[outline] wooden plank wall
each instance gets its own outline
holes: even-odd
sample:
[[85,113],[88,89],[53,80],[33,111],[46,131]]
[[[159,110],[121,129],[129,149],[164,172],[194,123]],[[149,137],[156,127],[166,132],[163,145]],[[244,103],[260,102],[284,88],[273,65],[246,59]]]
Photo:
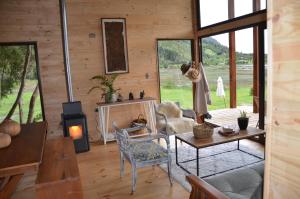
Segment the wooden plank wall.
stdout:
[[[94,75],[104,73],[104,66],[102,40],[102,35],[100,27],[100,18],[105,18],[121,17],[126,18],[127,26],[127,35],[129,59],[129,74],[121,75],[116,82],[116,87],[120,87],[124,97],[128,97],[130,90],[136,97],[141,90],[145,90],[146,95],[159,99],[156,47],[156,38],[174,38],[193,39],[191,0],[75,0],[68,0],[67,4],[71,65],[73,85],[75,99],[82,101],[84,110],[87,114],[90,136],[92,140],[97,140],[99,136],[96,130],[95,105],[100,99],[100,91],[87,95],[88,90],[93,84],[89,79]],[[37,41],[38,45],[46,118],[49,124],[49,135],[61,135],[62,131],[59,125],[61,109],[61,103],[67,100],[63,61],[59,7],[59,0],[54,1],[40,0],[0,0],[0,42]],[[114,119],[124,124],[136,117],[141,109],[133,108],[118,110],[125,112],[121,114],[112,114]],[[95,34],[94,38],[89,37],[90,33]],[[145,78],[148,73],[150,78]]]
[[[82,101],[85,112],[87,113],[91,140],[98,140],[99,134],[96,130],[96,115],[94,111],[96,102],[100,101],[101,91],[96,91],[88,95],[87,92],[94,84],[88,79],[95,75],[104,73],[104,65],[102,37],[100,22],[100,18],[126,18],[128,50],[129,62],[129,73],[120,75],[116,81],[116,87],[121,89],[121,93],[123,97],[128,98],[128,93],[133,92],[135,97],[138,97],[140,91],[145,90],[146,96],[153,97],[159,100],[156,39],[161,38],[175,38],[192,39],[193,35],[191,1],[192,0],[104,0],[100,1],[96,0],[67,0],[70,49],[70,55],[75,99]],[[135,106],[112,110],[111,118],[122,126],[126,125],[133,119],[137,117],[141,109]],[[95,37],[89,38],[90,34],[95,35]],[[146,78],[146,74],[149,74],[149,79]],[[117,113],[122,111],[122,115]]]
[[67,99],[64,70],[60,22],[59,5],[59,1],[35,0],[0,0],[0,42],[13,42],[36,41],[38,46],[39,59],[42,85],[42,90],[44,98],[44,103],[46,118],[49,124],[49,128],[48,135],[61,135],[62,131],[59,124],[60,120],[60,113],[62,112],[61,103],[66,101]]
[[267,156],[265,180],[265,198],[284,198],[293,199],[300,198],[300,121],[300,42],[300,1],[296,0],[270,0],[268,3],[268,12],[270,36],[269,41],[273,43],[268,47],[273,51],[268,55],[271,60],[269,73],[268,97],[267,104],[268,108],[267,117],[270,119],[267,134]]

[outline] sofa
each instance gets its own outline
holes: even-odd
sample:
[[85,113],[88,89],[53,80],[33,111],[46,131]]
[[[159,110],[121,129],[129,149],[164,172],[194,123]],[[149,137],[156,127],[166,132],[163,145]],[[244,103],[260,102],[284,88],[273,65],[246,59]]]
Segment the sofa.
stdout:
[[218,175],[209,177],[204,179],[199,178],[193,175],[187,176],[187,181],[191,184],[192,188],[190,199],[198,199],[202,198],[213,199],[263,199],[263,185],[264,167],[264,163],[262,162],[248,167],[245,167],[228,172]]

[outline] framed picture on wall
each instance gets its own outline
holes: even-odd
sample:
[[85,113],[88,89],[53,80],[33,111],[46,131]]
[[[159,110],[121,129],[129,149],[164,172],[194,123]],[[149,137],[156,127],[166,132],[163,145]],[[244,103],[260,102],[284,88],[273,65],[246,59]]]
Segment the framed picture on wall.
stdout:
[[126,36],[126,22],[124,18],[102,18],[101,21],[102,28],[103,44],[104,52],[105,70],[105,74],[127,73],[129,72],[128,65],[127,39]]

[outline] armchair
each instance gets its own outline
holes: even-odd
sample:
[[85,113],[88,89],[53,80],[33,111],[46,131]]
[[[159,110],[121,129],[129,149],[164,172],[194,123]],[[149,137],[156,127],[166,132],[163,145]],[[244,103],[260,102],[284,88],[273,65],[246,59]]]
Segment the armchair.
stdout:
[[155,106],[156,119],[157,127],[158,131],[161,132],[168,134],[175,134],[180,133],[191,132],[193,127],[196,123],[195,121],[196,117],[195,111],[191,110],[185,110],[180,108],[179,103],[169,102],[165,102]]
[[[134,193],[136,189],[137,173],[137,168],[156,165],[160,164],[167,163],[168,171],[168,175],[171,186],[172,186],[171,167],[171,162],[170,145],[168,136],[160,133],[154,134],[151,133],[151,129],[148,127],[146,127],[148,134],[146,137],[140,138],[130,138],[127,129],[122,129],[118,128],[114,121],[113,126],[115,133],[116,139],[119,147],[120,153],[120,176],[122,177],[124,174],[124,165],[125,159],[131,164],[132,186],[132,193]],[[164,139],[167,145],[167,149],[163,147],[153,140]]]

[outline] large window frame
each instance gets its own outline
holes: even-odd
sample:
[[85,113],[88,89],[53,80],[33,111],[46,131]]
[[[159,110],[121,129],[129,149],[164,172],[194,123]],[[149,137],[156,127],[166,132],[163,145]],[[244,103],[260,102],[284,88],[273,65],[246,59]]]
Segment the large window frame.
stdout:
[[[259,82],[264,82],[264,70],[265,66],[264,59],[264,30],[266,29],[267,15],[267,9],[260,10],[260,0],[252,0],[253,8],[253,13],[248,14],[234,18],[234,0],[228,0],[228,20],[207,26],[201,28],[200,7],[200,0],[194,0],[194,17],[196,17],[194,25],[195,35],[195,40],[200,44],[195,46],[194,52],[198,53],[195,57],[199,57],[197,61],[202,62],[202,46],[201,39],[207,37],[212,36],[224,33],[229,33],[229,50],[230,84],[230,107],[235,108],[237,103],[236,102],[236,74],[235,51],[235,31],[248,28],[253,27],[253,92],[254,90],[253,96],[262,96],[259,99],[259,126],[262,130],[264,127],[264,112],[265,96],[264,98],[265,89],[264,84],[260,84]],[[257,113],[257,107],[256,107],[253,98],[253,111]]]

